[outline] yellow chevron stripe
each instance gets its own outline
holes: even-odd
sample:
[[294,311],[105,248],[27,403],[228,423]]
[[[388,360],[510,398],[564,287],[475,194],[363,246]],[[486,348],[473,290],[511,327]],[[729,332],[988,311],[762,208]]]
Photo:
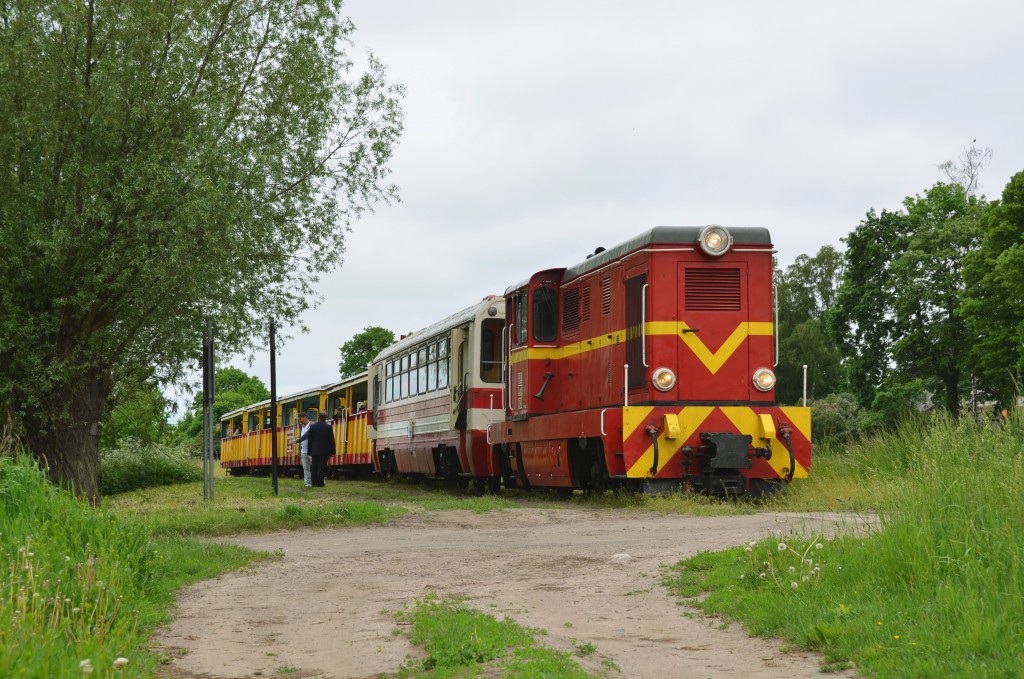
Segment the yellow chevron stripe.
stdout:
[[713,352],[705,345],[696,332],[683,332],[690,329],[686,322],[653,322],[647,324],[648,334],[655,335],[681,335],[683,341],[712,374],[716,373],[739,347],[749,335],[771,335],[773,331],[773,324],[769,322],[741,322],[717,350]]
[[[686,322],[668,322],[647,322],[646,327],[647,335],[671,335],[680,336],[683,341],[712,374],[716,373],[739,347],[748,336],[753,335],[759,336],[772,335],[774,325],[770,322],[741,322],[716,351],[712,352],[702,341],[695,332],[682,332],[690,329]],[[612,334],[598,336],[562,347],[544,348],[514,349],[509,362],[514,365],[526,360],[562,359],[617,344],[624,340],[624,330]]]
[[[757,414],[749,407],[721,407],[722,411],[740,433],[750,435],[754,438],[752,445],[756,447],[764,447],[764,440],[760,438],[761,428]],[[789,467],[789,456],[784,443],[777,437],[770,440],[773,453],[772,459],[767,462],[775,471],[781,479],[787,474],[783,470]],[[808,471],[797,461],[793,478],[804,478],[808,477]],[[806,408],[789,408],[783,409],[787,416],[792,418],[792,414],[786,411],[810,410]],[[806,419],[809,425],[809,413]],[[793,424],[797,424],[796,419]]]
[[[658,437],[659,457],[658,472],[660,472],[679,448],[703,423],[715,408],[703,406],[688,406],[678,411],[681,431],[678,438],[671,440],[667,439],[665,430]],[[630,407],[623,408],[623,441],[637,429],[645,424],[653,407]],[[648,478],[653,476],[651,469],[654,459],[653,442],[627,471],[626,476],[632,478]]]

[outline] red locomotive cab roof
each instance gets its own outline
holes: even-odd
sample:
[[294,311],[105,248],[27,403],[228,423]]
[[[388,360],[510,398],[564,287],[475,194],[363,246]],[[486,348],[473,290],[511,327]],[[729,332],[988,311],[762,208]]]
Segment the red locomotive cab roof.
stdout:
[[[526,286],[535,283],[540,275],[550,273],[559,273],[559,285],[569,282],[585,274],[620,259],[629,254],[648,247],[669,246],[692,246],[697,249],[700,235],[705,226],[657,226],[609,249],[597,248],[594,254],[588,255],[584,261],[565,269],[551,269],[539,272],[529,278],[507,288],[504,293],[505,297]],[[733,246],[756,246],[768,250],[772,248],[771,235],[766,227],[725,227],[733,239]]]

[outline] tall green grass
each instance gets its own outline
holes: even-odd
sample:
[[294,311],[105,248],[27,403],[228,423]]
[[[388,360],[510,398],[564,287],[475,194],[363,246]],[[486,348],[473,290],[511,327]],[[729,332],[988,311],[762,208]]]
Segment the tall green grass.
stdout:
[[146,647],[146,638],[165,618],[175,590],[181,585],[251,562],[257,554],[240,548],[177,540],[151,541],[149,532],[139,524],[87,505],[49,483],[29,456],[0,456],[0,676],[25,678],[99,676],[150,677],[159,659]]
[[[874,489],[882,527],[868,538],[841,537],[807,553],[816,576],[805,581],[800,570],[779,573],[767,555],[775,556],[786,536],[770,538],[748,548],[717,554],[704,554],[678,566],[671,580],[683,595],[711,592],[699,605],[710,611],[728,613],[744,621],[754,633],[783,636],[805,646],[821,650],[831,662],[849,659],[875,677],[1020,677],[1024,666],[1024,454],[1024,432],[1019,421],[1009,423],[1006,432],[938,417],[926,426],[905,425],[896,432],[877,435],[848,448],[844,465],[851,478]],[[786,548],[804,550],[803,542]]]

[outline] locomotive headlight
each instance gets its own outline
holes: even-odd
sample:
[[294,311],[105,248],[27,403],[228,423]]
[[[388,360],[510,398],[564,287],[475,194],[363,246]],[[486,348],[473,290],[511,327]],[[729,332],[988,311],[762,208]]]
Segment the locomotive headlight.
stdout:
[[676,384],[676,376],[669,368],[659,368],[653,373],[652,380],[653,386],[660,391],[665,392],[671,389]]
[[772,370],[765,368],[760,368],[754,372],[753,379],[753,384],[755,388],[763,392],[767,392],[774,388],[776,381],[776,377]]
[[708,225],[702,229],[699,235],[699,241],[701,249],[707,254],[714,257],[720,256],[726,253],[732,245],[733,240],[731,235],[726,228],[718,225]]

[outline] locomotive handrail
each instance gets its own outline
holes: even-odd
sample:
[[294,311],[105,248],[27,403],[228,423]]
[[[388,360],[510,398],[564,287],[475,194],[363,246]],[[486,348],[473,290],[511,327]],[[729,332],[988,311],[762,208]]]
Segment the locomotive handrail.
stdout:
[[779,310],[778,297],[773,284],[773,300],[772,298],[774,316],[772,330],[774,342],[773,367],[777,367],[779,354],[779,335],[777,331]]
[[600,431],[603,437],[607,435],[605,429],[605,414],[608,409],[606,408],[601,411],[600,416]]
[[504,413],[505,409],[506,369],[506,341],[505,337],[507,328],[503,327],[501,333],[501,406]]
[[645,368],[649,366],[646,359],[646,295],[649,284],[645,283],[642,287],[641,302],[641,337],[642,363]]
[[629,366],[627,362],[624,366],[624,406],[628,407],[628,397],[629,385],[628,381],[629,371]]

